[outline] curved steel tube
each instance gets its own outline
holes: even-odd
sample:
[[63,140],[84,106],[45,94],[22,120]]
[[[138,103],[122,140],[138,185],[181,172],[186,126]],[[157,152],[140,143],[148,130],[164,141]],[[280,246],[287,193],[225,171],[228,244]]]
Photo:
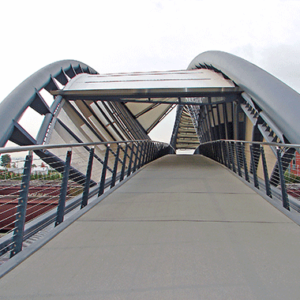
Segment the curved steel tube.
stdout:
[[69,77],[73,77],[82,72],[91,73],[98,73],[93,69],[84,63],[74,60],[63,60],[48,65],[38,71],[26,79],[5,98],[1,104],[0,117],[0,126],[1,130],[0,139],[0,146],[4,146],[7,141],[10,137],[14,128],[14,121],[17,122],[27,108],[27,107],[31,105],[37,95],[37,91],[47,87],[48,85],[53,83],[52,78],[56,78],[58,81],[63,80],[65,71]]
[[289,142],[295,144],[300,143],[299,113],[300,109],[300,95],[281,81],[265,71],[251,63],[243,59],[228,53],[217,51],[209,51],[201,54],[194,58],[188,67],[188,69],[193,69],[201,67],[212,67],[220,71],[232,80],[255,100],[256,103],[263,111],[278,127],[282,131]]

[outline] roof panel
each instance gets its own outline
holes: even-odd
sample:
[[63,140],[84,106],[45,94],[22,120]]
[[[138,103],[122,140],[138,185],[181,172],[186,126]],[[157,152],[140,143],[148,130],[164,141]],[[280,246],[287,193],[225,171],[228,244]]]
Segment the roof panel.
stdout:
[[162,104],[142,115],[137,119],[146,131],[148,131],[148,129],[152,127],[152,125],[156,123],[169,109],[172,106],[170,105],[162,105]]
[[150,103],[126,103],[126,105],[133,115],[136,116],[142,112],[149,108],[154,104]]
[[77,76],[69,82],[69,83],[64,89],[65,91],[86,90],[107,90],[140,89],[176,88],[202,88],[225,87],[234,87],[234,85],[231,81],[226,79],[219,73],[206,69],[202,69],[200,70],[170,71],[166,72],[158,72],[115,74],[94,75],[86,74],[82,74]]

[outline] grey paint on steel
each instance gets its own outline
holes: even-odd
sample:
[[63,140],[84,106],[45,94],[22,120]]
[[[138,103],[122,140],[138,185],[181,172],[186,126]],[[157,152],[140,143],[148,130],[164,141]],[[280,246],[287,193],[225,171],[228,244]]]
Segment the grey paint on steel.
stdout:
[[61,70],[68,71],[70,68],[77,69],[79,65],[83,70],[88,70],[92,73],[98,73],[93,69],[84,63],[74,60],[63,60],[48,65],[36,72],[25,80],[6,97],[2,102],[0,106],[0,126],[1,130],[0,137],[0,146],[4,146],[7,141],[10,137],[13,131],[14,127],[13,121],[19,122],[18,121],[28,106],[30,106],[35,99],[36,95],[36,91],[38,91],[45,87],[51,81],[51,77],[55,78],[57,76],[63,71]]
[[232,80],[247,93],[248,93],[268,117],[278,126],[290,143],[300,143],[299,113],[300,109],[300,95],[294,90],[275,77],[253,64],[243,59],[228,53],[217,51],[210,51],[200,54],[194,58],[188,67],[188,69],[194,69],[202,65],[212,66],[220,71]]

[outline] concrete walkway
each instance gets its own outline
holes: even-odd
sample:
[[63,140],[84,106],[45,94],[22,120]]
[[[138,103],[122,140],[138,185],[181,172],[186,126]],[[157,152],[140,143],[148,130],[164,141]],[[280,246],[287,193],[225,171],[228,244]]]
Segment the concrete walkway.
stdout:
[[0,280],[0,299],[186,299],[300,299],[300,228],[220,165],[200,156],[181,156],[169,155],[150,164],[34,254]]

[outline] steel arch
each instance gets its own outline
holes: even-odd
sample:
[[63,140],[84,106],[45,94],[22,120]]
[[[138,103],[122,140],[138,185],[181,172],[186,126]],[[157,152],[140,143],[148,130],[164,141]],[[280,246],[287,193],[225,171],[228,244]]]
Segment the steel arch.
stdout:
[[202,68],[210,68],[222,73],[232,80],[250,96],[257,106],[261,113],[265,115],[282,133],[287,142],[296,143],[300,143],[300,130],[298,125],[300,106],[300,95],[294,90],[275,77],[253,64],[243,59],[228,53],[217,51],[210,51],[200,54],[194,58],[187,69]]
[[51,110],[45,102],[39,92],[43,88],[49,91],[58,88],[54,80],[54,78],[64,85],[69,81],[67,77],[72,78],[81,73],[98,74],[95,70],[83,63],[75,60],[63,60],[48,65],[36,72],[25,80],[6,97],[1,104],[0,117],[0,125],[1,129],[0,142],[0,146],[4,146],[11,137],[14,131],[14,129],[21,130],[18,126],[18,122],[25,110],[30,106],[39,113],[44,115],[51,114]]

